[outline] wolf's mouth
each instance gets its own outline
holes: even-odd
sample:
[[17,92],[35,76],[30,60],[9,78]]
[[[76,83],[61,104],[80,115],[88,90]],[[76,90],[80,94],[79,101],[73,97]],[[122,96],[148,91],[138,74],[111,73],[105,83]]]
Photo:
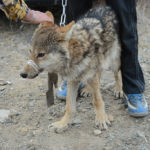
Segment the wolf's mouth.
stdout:
[[24,72],[20,73],[20,75],[22,78],[26,78],[31,79],[36,78],[39,74],[40,73],[44,71],[44,69],[42,68],[40,68],[37,73],[33,75],[34,74],[30,75],[28,73]]
[[30,76],[27,78],[31,79],[35,78],[39,75],[37,74],[33,75],[35,76]]

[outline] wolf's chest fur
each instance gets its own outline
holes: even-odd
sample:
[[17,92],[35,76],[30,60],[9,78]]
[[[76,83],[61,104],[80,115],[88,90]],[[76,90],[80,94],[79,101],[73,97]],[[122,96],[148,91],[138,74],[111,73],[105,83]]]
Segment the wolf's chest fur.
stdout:
[[88,12],[88,13],[81,17],[72,27],[68,34],[69,40],[68,50],[69,50],[70,59],[68,63],[68,67],[64,69],[66,73],[66,75],[65,73],[66,78],[71,80],[76,78],[85,79],[85,80],[94,76],[99,69],[111,67],[112,71],[113,70],[117,69],[118,63],[120,64],[120,47],[118,38],[117,27],[117,22],[116,17],[113,11],[108,7],[96,7],[92,9]]

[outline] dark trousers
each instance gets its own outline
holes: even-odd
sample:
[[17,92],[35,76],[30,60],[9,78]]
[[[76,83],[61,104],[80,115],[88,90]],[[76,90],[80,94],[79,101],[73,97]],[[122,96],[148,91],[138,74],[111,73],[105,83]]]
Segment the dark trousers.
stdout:
[[92,0],[68,0],[67,5],[66,12],[67,14],[66,19],[66,23],[68,23],[73,20],[76,20],[79,16],[83,14],[87,11],[92,7]]
[[[119,21],[119,30],[122,49],[121,62],[121,66],[123,85],[123,89],[126,94],[132,94],[143,93],[144,91],[145,84],[143,75],[138,59],[138,43],[137,26],[136,5],[136,4],[135,0],[107,0],[107,5],[111,6],[114,10],[118,17]],[[92,7],[92,0],[69,0],[67,12],[67,22],[77,19],[78,17]]]

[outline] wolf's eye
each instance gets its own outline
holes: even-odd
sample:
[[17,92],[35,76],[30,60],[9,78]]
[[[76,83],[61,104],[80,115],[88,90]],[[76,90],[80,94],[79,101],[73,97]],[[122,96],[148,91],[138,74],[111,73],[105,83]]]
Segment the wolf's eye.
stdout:
[[45,53],[39,53],[37,57],[40,58],[40,57],[44,57],[45,55]]

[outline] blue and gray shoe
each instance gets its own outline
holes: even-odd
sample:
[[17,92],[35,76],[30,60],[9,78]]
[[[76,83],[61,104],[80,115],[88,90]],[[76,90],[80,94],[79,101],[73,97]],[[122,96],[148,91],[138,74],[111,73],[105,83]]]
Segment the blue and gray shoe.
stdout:
[[67,95],[67,81],[62,81],[61,85],[58,87],[57,94],[56,96],[58,99],[65,100]]
[[130,115],[130,116],[137,117],[143,117],[147,115],[148,115],[148,107],[147,103],[143,94],[128,94],[127,96],[128,112]]
[[[67,95],[67,81],[62,81],[62,82],[57,91],[57,93],[56,97],[61,100],[65,100]],[[80,83],[79,85],[79,89],[83,88],[85,85],[84,83]]]

